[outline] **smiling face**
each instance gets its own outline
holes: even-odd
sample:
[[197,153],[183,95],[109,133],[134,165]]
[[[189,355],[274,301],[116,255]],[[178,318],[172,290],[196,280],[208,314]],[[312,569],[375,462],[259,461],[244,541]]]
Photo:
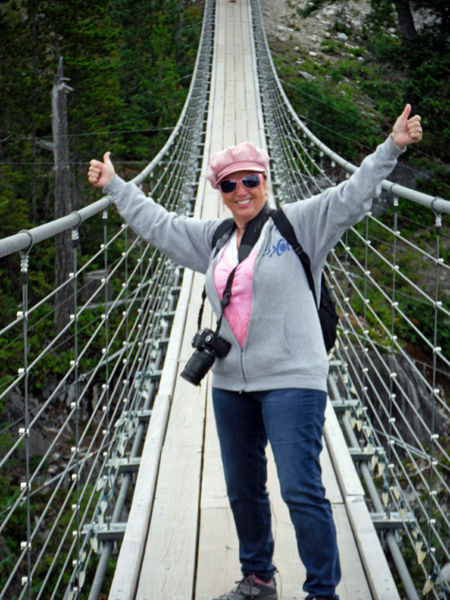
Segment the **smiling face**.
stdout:
[[[262,209],[266,201],[267,186],[265,178],[262,183],[258,188],[250,189],[245,188],[242,182],[239,182],[235,191],[231,193],[225,194],[221,191],[223,202],[230,210],[232,213],[238,229],[244,229],[248,222],[254,218]],[[248,175],[254,174],[254,171],[237,171],[225,177],[223,181],[232,179],[239,180]]]

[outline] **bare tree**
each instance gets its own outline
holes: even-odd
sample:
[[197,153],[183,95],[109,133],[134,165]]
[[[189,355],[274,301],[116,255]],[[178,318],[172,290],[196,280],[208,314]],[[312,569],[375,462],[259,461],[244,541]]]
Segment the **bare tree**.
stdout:
[[397,14],[400,30],[403,38],[407,39],[411,39],[415,38],[417,34],[412,13],[411,6],[409,0],[395,0],[393,3],[395,7]]
[[[72,211],[68,133],[66,93],[70,88],[65,84],[63,76],[63,58],[60,57],[52,93],[52,120],[55,180],[55,218],[57,219],[67,215]],[[68,278],[73,266],[71,236],[70,231],[66,231],[56,236],[55,281],[55,286],[57,290]],[[56,333],[60,333],[63,328],[68,322],[74,306],[72,285],[67,285],[57,291],[55,298],[54,324]]]

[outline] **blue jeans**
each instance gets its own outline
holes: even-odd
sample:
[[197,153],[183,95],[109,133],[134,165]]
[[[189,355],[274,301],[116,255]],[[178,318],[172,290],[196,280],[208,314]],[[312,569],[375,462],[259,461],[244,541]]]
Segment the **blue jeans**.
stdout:
[[240,545],[240,558],[243,574],[253,574],[265,581],[272,579],[276,569],[272,562],[274,543],[271,530],[271,511],[266,487],[267,473],[266,446],[269,439],[274,454],[282,496],[288,507],[295,530],[300,557],[308,573],[303,588],[308,593],[307,600],[317,597],[338,600],[335,589],[340,580],[340,568],[335,529],[330,503],[326,498],[322,483],[319,456],[322,449],[322,437],[326,399],[326,392],[307,389],[283,389],[255,392],[235,392],[213,388],[213,402],[228,495],[235,522]]

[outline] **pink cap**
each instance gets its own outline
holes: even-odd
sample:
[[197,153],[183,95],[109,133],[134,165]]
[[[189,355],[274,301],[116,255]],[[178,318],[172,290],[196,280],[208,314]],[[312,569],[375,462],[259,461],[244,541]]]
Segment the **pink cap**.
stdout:
[[256,172],[267,173],[267,168],[270,158],[266,151],[257,147],[249,142],[244,142],[236,146],[232,146],[213,155],[210,160],[210,165],[206,173],[206,177],[214,189],[218,189],[218,183],[227,176],[238,171],[252,171]]

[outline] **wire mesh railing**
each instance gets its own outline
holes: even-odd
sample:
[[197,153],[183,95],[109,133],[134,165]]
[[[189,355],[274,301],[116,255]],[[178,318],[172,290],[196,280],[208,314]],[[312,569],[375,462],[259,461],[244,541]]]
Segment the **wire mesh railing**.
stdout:
[[[4,257],[20,251],[22,298],[16,318],[4,324],[0,332],[1,357],[8,357],[0,383],[0,401],[5,408],[0,426],[0,475],[1,479],[0,536],[2,547],[0,599],[55,599],[98,598],[107,571],[114,568],[113,556],[124,533],[127,511],[144,436],[157,390],[183,273],[182,269],[140,239],[109,212],[110,198],[105,198],[60,220],[0,241],[0,256]],[[169,209],[188,215],[192,213],[203,152],[206,107],[208,103],[213,37],[214,3],[206,2],[203,28],[192,83],[179,122],[161,152],[134,181],[139,185],[146,177],[151,197]],[[55,234],[70,229],[73,270],[62,287],[67,288],[66,301],[70,306],[69,318],[57,332],[52,325],[58,288],[35,300],[32,284],[39,278],[37,257],[41,244],[53,243]],[[100,248],[90,256],[82,255],[79,242],[84,220],[101,218]]]
[[[450,213],[450,202],[385,180],[382,197],[374,200],[372,209],[361,223],[349,229],[329,256],[326,268],[326,279],[334,294],[340,319],[338,345],[331,363],[330,396],[344,406],[340,419],[349,445],[359,449],[359,469],[368,490],[367,502],[377,517],[382,513],[382,541],[389,547],[408,598],[431,592],[436,599],[450,595],[449,493],[450,489],[450,348],[449,344],[450,308],[448,228],[442,224],[444,215]],[[252,0],[253,22],[263,111],[271,163],[271,175],[276,201],[281,204],[309,197],[348,177],[357,168],[333,152],[311,133],[291,107],[278,78],[269,51],[258,0]]]

